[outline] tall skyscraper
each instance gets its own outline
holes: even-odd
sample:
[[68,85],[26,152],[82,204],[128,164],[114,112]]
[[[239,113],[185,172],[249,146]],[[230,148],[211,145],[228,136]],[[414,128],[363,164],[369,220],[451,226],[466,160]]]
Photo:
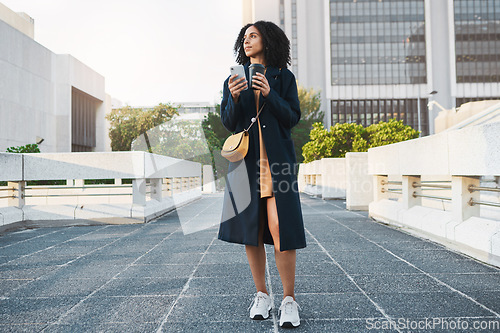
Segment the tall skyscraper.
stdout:
[[291,68],[301,85],[321,90],[327,125],[348,122],[357,122],[365,126],[392,118],[400,119],[426,135],[434,132],[434,120],[438,112],[428,110],[426,105],[431,97],[448,110],[469,101],[500,98],[500,0],[244,0],[244,23],[261,19],[271,20],[283,27],[291,42],[293,59]]

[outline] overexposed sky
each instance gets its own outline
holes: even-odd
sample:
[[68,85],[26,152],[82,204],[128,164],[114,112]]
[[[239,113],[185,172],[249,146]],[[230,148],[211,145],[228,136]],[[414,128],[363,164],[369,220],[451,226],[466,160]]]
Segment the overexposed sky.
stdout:
[[235,63],[232,48],[242,24],[242,0],[0,0],[5,5],[15,12],[25,12],[35,20],[35,40],[55,53],[72,55],[105,77],[107,93],[126,104],[133,106],[148,106],[160,103],[202,102],[219,103],[223,82],[229,74],[229,67]]

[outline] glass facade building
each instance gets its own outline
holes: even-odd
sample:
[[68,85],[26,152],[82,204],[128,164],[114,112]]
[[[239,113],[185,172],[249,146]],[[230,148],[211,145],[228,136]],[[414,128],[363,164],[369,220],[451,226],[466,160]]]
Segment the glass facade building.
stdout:
[[456,68],[456,83],[500,82],[500,0],[454,0],[455,38]]
[[[324,121],[327,127],[344,122],[356,122],[366,126],[393,118],[398,119],[427,135],[435,133],[436,121],[441,109],[426,107],[430,99],[438,103],[444,109],[450,110],[468,102],[482,100],[500,100],[500,0],[242,0],[252,4],[253,12],[258,18],[279,22],[290,40],[292,53],[291,68],[301,86],[321,91],[321,106],[326,115]],[[480,103],[471,108],[481,108]]]
[[426,83],[426,66],[424,0],[409,0],[389,1],[369,0],[362,1],[330,0],[331,18],[331,43],[332,85],[410,84],[415,83]]
[[[330,0],[331,72],[331,86],[387,85],[416,84],[423,84],[427,82],[426,67],[425,16],[424,0]],[[392,118],[400,120],[416,129],[421,128],[423,135],[427,134],[428,120],[425,114],[418,115],[419,107],[417,98],[396,98],[392,99],[344,99],[331,101],[331,123],[357,122],[365,126]],[[420,110],[426,110],[426,102],[421,100]]]

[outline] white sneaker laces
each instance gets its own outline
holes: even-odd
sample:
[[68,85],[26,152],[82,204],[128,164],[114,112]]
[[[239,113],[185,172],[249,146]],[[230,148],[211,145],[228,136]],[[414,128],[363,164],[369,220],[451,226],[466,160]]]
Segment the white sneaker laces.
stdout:
[[253,300],[253,301],[248,308],[248,310],[251,309],[254,304],[258,309],[259,305],[259,304],[261,300],[263,301],[265,297],[264,295],[260,294],[258,294]]
[[301,310],[300,306],[293,300],[282,304],[279,309],[281,313],[282,312],[285,311],[285,314],[288,314],[293,312],[293,306],[294,302],[297,307],[297,308]]

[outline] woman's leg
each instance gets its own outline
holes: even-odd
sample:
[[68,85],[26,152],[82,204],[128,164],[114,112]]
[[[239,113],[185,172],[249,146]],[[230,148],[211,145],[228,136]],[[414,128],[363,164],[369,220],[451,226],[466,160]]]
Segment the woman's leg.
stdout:
[[266,254],[263,241],[263,234],[264,230],[263,225],[262,210],[261,210],[259,219],[261,224],[259,230],[259,235],[258,246],[254,246],[248,245],[245,246],[247,257],[252,274],[255,285],[257,290],[268,294],[265,281],[266,267]]
[[267,198],[267,208],[269,229],[274,243],[276,264],[279,272],[283,287],[284,297],[289,296],[293,297],[295,299],[294,291],[296,260],[296,250],[280,251],[279,222],[276,205],[275,197]]
[[263,243],[259,243],[259,246],[246,245],[245,247],[248,261],[249,263],[253,278],[257,290],[268,294],[265,281],[265,275],[266,255],[264,245]]

